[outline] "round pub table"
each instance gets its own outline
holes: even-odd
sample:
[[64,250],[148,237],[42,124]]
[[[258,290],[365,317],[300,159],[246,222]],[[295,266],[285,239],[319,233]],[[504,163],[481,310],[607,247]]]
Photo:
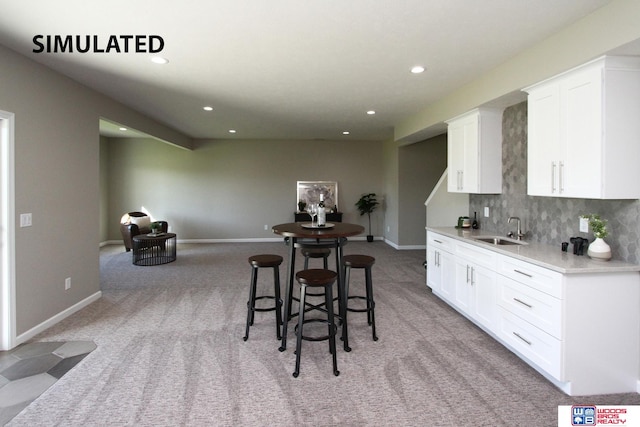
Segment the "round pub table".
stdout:
[[295,257],[297,248],[312,247],[329,247],[335,249],[336,263],[338,278],[338,290],[340,301],[339,317],[342,321],[342,335],[345,352],[351,350],[348,343],[347,316],[347,304],[342,267],[342,258],[343,254],[342,247],[348,237],[364,233],[364,227],[356,224],[344,223],[335,223],[327,227],[309,227],[309,223],[286,223],[273,226],[272,231],[276,234],[289,238],[290,249],[289,254],[287,285],[285,291],[282,339],[279,351],[286,351],[287,329],[288,321],[292,318],[291,311],[291,297],[295,273]]

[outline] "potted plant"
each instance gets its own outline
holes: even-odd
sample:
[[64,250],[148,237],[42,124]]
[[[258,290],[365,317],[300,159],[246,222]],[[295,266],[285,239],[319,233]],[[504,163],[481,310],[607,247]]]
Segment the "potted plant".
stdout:
[[150,224],[151,232],[151,234],[155,234],[153,235],[160,233],[162,229],[160,222],[155,221]]
[[304,200],[300,199],[298,203],[298,211],[301,212],[305,212],[305,209],[307,204]]
[[376,198],[376,193],[369,193],[361,196],[361,197],[355,204],[361,216],[366,214],[368,215],[369,233],[367,236],[367,241],[372,243],[373,239],[373,235],[371,233],[371,213],[375,211],[379,203]]
[[608,236],[608,231],[606,225],[607,221],[601,218],[600,215],[594,214],[590,214],[588,215],[582,215],[582,218],[588,219],[590,227],[595,237],[595,241],[591,242],[588,248],[588,255],[593,259],[606,261],[611,258],[611,251],[610,247],[603,239]]

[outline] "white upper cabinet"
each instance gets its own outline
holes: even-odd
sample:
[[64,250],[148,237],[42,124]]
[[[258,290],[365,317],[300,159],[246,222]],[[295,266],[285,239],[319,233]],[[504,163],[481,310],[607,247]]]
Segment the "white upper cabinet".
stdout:
[[502,109],[479,108],[447,121],[448,127],[448,192],[498,194],[502,192]]
[[640,199],[640,118],[640,57],[603,57],[525,89],[528,94],[528,195],[604,199]]

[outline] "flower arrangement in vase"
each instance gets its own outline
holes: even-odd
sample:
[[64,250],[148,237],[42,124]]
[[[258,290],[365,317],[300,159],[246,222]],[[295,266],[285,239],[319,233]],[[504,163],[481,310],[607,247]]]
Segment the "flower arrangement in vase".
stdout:
[[588,215],[582,215],[582,218],[586,218],[589,222],[589,225],[595,237],[595,240],[589,244],[588,250],[588,254],[592,259],[604,261],[607,261],[612,258],[610,246],[603,239],[608,236],[607,221],[601,218],[600,215],[594,214],[590,214]]

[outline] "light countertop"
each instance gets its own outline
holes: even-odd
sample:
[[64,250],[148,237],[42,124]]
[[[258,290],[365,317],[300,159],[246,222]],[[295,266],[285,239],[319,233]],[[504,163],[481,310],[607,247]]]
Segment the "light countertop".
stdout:
[[427,230],[480,247],[505,255],[565,274],[607,273],[624,272],[640,272],[640,265],[625,262],[613,259],[606,261],[599,261],[591,259],[586,253],[581,256],[574,255],[572,251],[573,245],[569,245],[568,252],[562,252],[560,246],[555,246],[524,240],[525,245],[495,245],[475,240],[474,238],[484,236],[498,236],[498,233],[492,233],[481,230],[465,229],[458,229],[454,227],[427,227]]

